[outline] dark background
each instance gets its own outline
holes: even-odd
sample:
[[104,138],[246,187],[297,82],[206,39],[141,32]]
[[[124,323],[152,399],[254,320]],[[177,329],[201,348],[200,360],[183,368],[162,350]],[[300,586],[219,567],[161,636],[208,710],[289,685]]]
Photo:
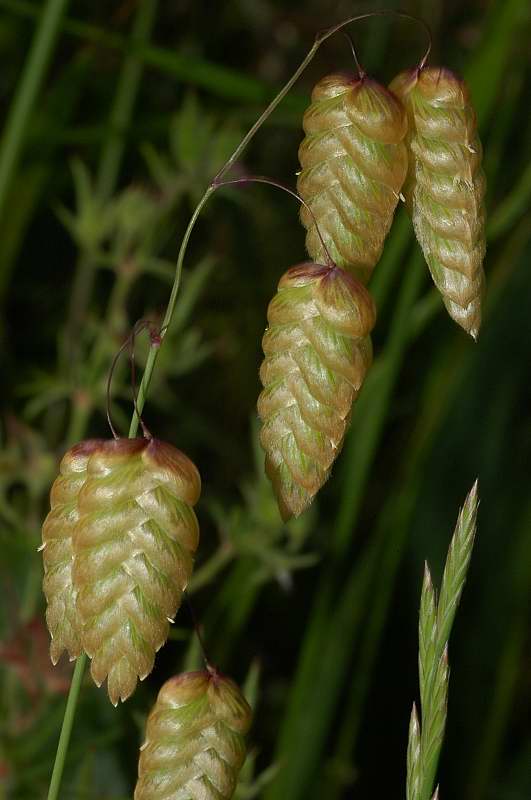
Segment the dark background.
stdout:
[[[403,2],[400,9],[423,17],[433,30],[433,62],[466,75],[478,114],[488,182],[487,290],[483,328],[477,346],[451,322],[431,284],[404,211],[399,213],[371,285],[378,307],[373,369],[356,407],[347,443],[330,480],[309,513],[287,527],[280,522],[256,445],[255,407],[265,310],[282,272],[305,257],[296,201],[265,185],[221,190],[208,204],[191,239],[177,314],[158,363],[144,417],[154,433],[186,451],[200,468],[205,488],[198,508],[202,537],[192,591],[211,659],[246,687],[255,708],[250,758],[237,797],[276,800],[404,797],[408,717],[417,692],[417,622],[423,560],[428,559],[438,583],[460,503],[478,475],[480,483],[479,531],[465,592],[450,644],[451,677],[447,736],[440,769],[441,798],[523,800],[531,795],[529,589],[531,576],[530,425],[530,239],[529,8],[525,0]],[[177,252],[186,224],[207,183],[310,47],[316,32],[371,6],[343,2],[246,0],[230,2],[70,1],[21,141],[21,158],[0,208],[1,399],[0,506],[0,640],[0,796],[22,800],[45,796],[68,686],[68,666],[50,667],[37,547],[58,460],[67,447],[86,436],[106,435],[105,384],[111,359],[137,318],[161,319],[169,295]],[[200,662],[185,607],[151,675],[117,711],[88,681],[81,698],[61,798],[130,798],[144,720],[161,684],[171,674]],[[313,84],[330,70],[354,68],[348,43],[339,35],[324,44],[298,84],[256,136],[237,168],[294,184],[302,116]],[[383,83],[420,60],[427,42],[420,25],[387,16],[349,26],[363,66]],[[4,120],[20,89],[19,79],[45,3],[0,0],[0,103]],[[124,436],[132,410],[127,363],[122,363],[113,382],[113,419]],[[136,347],[140,368],[147,354],[145,340]]]

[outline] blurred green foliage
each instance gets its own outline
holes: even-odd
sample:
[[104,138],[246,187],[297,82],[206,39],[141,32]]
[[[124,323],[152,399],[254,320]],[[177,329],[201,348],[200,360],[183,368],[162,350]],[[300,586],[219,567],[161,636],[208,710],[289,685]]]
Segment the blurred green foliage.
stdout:
[[[310,513],[286,526],[278,516],[256,442],[255,405],[265,309],[282,271],[305,257],[295,202],[267,187],[222,190],[213,198],[193,234],[175,319],[161,351],[145,412],[149,429],[185,450],[201,468],[205,491],[199,507],[202,538],[192,590],[211,658],[245,686],[257,713],[238,799],[300,800],[404,796],[407,732],[411,698],[416,696],[417,610],[424,558],[440,573],[459,504],[478,475],[481,500],[476,548],[453,639],[447,740],[440,770],[441,796],[474,800],[523,800],[531,795],[531,735],[527,724],[531,558],[529,483],[531,436],[529,380],[531,272],[529,70],[529,7],[526,0],[475,0],[469,3],[410,0],[399,7],[426,19],[434,33],[433,61],[466,73],[478,111],[488,180],[489,238],[485,321],[477,347],[451,323],[431,285],[404,212],[398,215],[371,285],[378,305],[374,366],[353,414],[351,430],[334,475]],[[316,32],[358,11],[350,2],[239,0],[229,3],[94,2],[70,0],[20,142],[20,159],[0,214],[0,249],[2,417],[0,436],[0,572],[4,601],[0,609],[0,797],[27,800],[45,797],[69,678],[69,664],[53,669],[48,660],[38,548],[48,491],[64,448],[84,436],[106,435],[105,388],[110,362],[137,319],[160,321],[170,288],[180,239],[194,206],[209,180],[310,46]],[[145,717],[164,679],[200,662],[191,624],[184,608],[152,674],[117,711],[88,680],[81,695],[61,798],[120,800],[131,796]],[[297,86],[254,140],[241,167],[293,185],[303,111],[313,82],[333,68],[353,69],[350,51],[340,35],[326,43]],[[383,82],[417,60],[425,45],[420,27],[382,17],[351,27],[362,63]],[[7,115],[20,87],[18,79],[45,3],[0,0],[1,99]],[[129,367],[124,357],[113,380],[112,419],[125,436],[132,408]],[[145,361],[149,343],[140,336],[135,349],[140,370]]]

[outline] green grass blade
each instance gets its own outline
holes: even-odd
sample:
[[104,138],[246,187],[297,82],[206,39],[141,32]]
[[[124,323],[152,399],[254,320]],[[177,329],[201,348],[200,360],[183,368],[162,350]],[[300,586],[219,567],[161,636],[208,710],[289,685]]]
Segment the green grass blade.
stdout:
[[[0,144],[0,219],[2,218],[12,181],[15,175],[29,128],[29,121],[55,47],[62,18],[69,0],[47,0],[41,15],[37,29],[8,113],[2,140]],[[0,291],[2,287],[2,279],[0,275]]]
[[127,130],[131,120],[143,69],[142,60],[135,54],[135,48],[144,45],[150,39],[157,13],[158,0],[144,0],[138,6],[131,33],[127,54],[122,65],[109,118],[109,134],[101,155],[97,177],[97,190],[100,196],[104,200],[111,196],[116,187],[125,147]]
[[524,170],[517,184],[507,197],[501,202],[492,215],[488,224],[487,230],[490,240],[495,240],[511,229],[519,217],[523,216],[528,209],[531,198],[531,161]]
[[342,557],[350,543],[365,491],[371,468],[386,420],[393,393],[401,368],[409,339],[407,332],[410,313],[425,277],[422,257],[417,251],[411,258],[398,297],[384,354],[369,374],[363,391],[354,409],[352,428],[347,438],[341,467],[344,489],[341,494],[333,541],[333,549],[336,556]]
[[529,629],[529,614],[531,610],[531,539],[529,535],[531,528],[531,506],[524,510],[518,529],[514,549],[510,562],[510,571],[513,594],[511,619],[507,626],[507,632],[495,670],[496,679],[488,703],[489,707],[485,723],[481,728],[473,761],[470,767],[467,790],[464,796],[469,800],[481,800],[487,795],[489,787],[493,781],[508,728],[511,722],[511,712],[519,703],[519,692],[522,667],[525,663],[525,652]]
[[[491,5],[487,26],[487,33],[473,61],[465,72],[481,127],[486,123],[494,111],[501,83],[504,77],[504,68],[513,49],[518,30],[524,28],[529,8],[528,0],[499,0]],[[489,75],[492,80],[485,80],[485,75]]]
[[[96,190],[101,202],[108,200],[115,190],[125,150],[127,129],[131,119],[142,76],[143,64],[135,52],[135,48],[149,39],[155,22],[158,0],[146,0],[138,6],[130,37],[130,49],[127,53],[121,68],[109,116],[109,134],[102,149],[98,166]],[[95,266],[92,256],[87,253],[80,253],[69,302],[68,320],[65,330],[65,345],[75,340],[78,327],[83,318],[92,293],[95,273]]]
[[[328,709],[334,710],[341,686],[322,681],[322,655],[329,648],[338,647],[335,666],[338,682],[344,678],[348,664],[348,650],[339,647],[348,642],[351,648],[358,634],[351,619],[348,627],[337,629],[329,623],[338,616],[338,603],[348,602],[348,594],[338,601],[337,594],[336,565],[341,562],[349,545],[374,458],[405,352],[409,314],[424,277],[420,257],[417,253],[411,260],[398,299],[385,354],[369,378],[354,411],[353,428],[348,438],[344,458],[343,479],[349,490],[343,492],[336,520],[333,545],[334,560],[322,579],[315,598],[285,718],[283,722],[277,748],[277,758],[284,758],[283,769],[266,795],[267,800],[281,800],[288,796],[293,800],[305,796],[321,757],[323,747],[332,719]],[[309,723],[310,709],[308,699],[317,683],[320,687],[319,696],[320,709],[317,705]],[[302,718],[306,719],[305,736],[294,736],[292,732],[300,728]],[[377,541],[372,541],[376,552]]]
[[[247,103],[263,103],[276,94],[275,89],[260,80],[244,75],[237,71],[188,54],[184,54],[143,43],[135,43],[132,48],[127,38],[103,28],[71,18],[66,18],[61,26],[64,33],[105,48],[127,51],[135,54],[144,64],[155,68],[183,82],[206,89],[218,96]],[[32,19],[38,18],[40,10],[37,4],[24,0],[0,0],[0,8],[4,8],[18,15]],[[293,94],[286,100],[285,107],[302,113],[307,105],[307,98]]]
[[356,564],[345,582],[342,596],[337,597],[337,578],[329,572],[326,591],[322,589],[318,599],[320,606],[313,606],[309,627],[299,659],[296,682],[291,693],[277,748],[276,760],[282,765],[277,778],[271,786],[265,798],[290,798],[307,797],[312,780],[315,776],[327,735],[333,720],[339,695],[347,674],[357,633],[363,620],[363,611],[367,606],[370,587],[376,565],[380,542],[373,541],[360,561]]

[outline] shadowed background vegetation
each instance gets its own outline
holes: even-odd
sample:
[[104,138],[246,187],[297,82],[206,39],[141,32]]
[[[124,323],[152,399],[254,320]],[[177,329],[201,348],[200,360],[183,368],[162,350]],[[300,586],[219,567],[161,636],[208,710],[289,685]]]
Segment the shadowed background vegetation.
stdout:
[[[191,240],[177,313],[160,355],[144,414],[151,431],[187,452],[201,469],[205,489],[198,510],[203,535],[191,590],[212,661],[246,687],[257,713],[238,797],[280,800],[404,797],[408,718],[417,690],[417,616],[424,558],[439,579],[457,510],[477,475],[480,482],[479,534],[450,649],[451,675],[447,739],[440,769],[441,797],[468,800],[523,800],[531,795],[529,704],[531,541],[529,384],[531,269],[529,70],[529,7],[526,0],[422,1],[399,6],[426,19],[434,34],[432,64],[441,63],[467,76],[479,118],[488,184],[487,292],[483,327],[477,346],[450,321],[435,291],[403,210],[398,215],[371,284],[378,308],[374,366],[357,403],[344,451],[312,510],[297,521],[282,526],[262,465],[254,411],[266,307],[282,272],[305,257],[296,201],[265,185],[220,190],[208,205]],[[0,797],[27,800],[45,797],[70,677],[70,665],[50,666],[41,587],[40,528],[59,458],[67,447],[85,436],[106,436],[105,383],[110,361],[137,318],[161,319],[169,292],[180,238],[205,186],[278,88],[301,61],[317,31],[369,7],[346,2],[241,0],[226,3],[152,0],[0,0],[0,101],[5,133],[0,145],[0,352],[2,383],[0,449]],[[188,613],[183,607],[152,673],[126,704],[115,710],[88,680],[82,690],[61,798],[120,800],[131,797],[145,717],[164,679],[201,662]],[[258,134],[238,168],[294,184],[302,117],[313,83],[330,70],[354,68],[348,44],[338,35],[324,45],[302,79]],[[420,26],[385,16],[350,27],[363,66],[382,82],[419,60],[426,45]],[[124,436],[132,409],[129,370],[124,360],[113,383],[112,415]],[[148,351],[140,336],[136,353],[140,369]],[[28,57],[37,35],[41,50]]]

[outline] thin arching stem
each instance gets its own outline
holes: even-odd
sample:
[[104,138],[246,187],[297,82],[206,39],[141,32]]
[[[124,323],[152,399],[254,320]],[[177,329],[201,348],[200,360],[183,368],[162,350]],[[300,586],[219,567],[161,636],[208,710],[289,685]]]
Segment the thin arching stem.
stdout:
[[156,341],[152,340],[151,346],[138,393],[136,407],[130,424],[129,437],[132,438],[136,436],[148,389],[160,346],[171,322],[181,281],[184,258],[190,236],[202,209],[214,191],[214,187],[210,185],[205,192],[194,212],[185,232],[181,245],[178,257],[174,281],[160,332],[160,338]]
[[432,46],[432,37],[430,28],[424,20],[408,13],[389,9],[390,10],[378,10],[349,18],[334,26],[321,32],[316,38],[316,41],[319,45],[331,36],[338,32],[351,23],[365,19],[374,17],[391,15],[412,21],[422,26],[426,34],[428,41],[426,50],[417,68],[422,70],[426,64],[430,54]]
[[[134,327],[131,333],[130,340],[130,364],[131,386],[134,408],[138,416],[144,437],[148,439],[153,439],[152,435],[138,410],[137,399],[136,374],[135,345],[135,337],[144,330],[148,330],[150,335],[150,340],[153,341],[153,335],[151,323],[147,320],[140,320]],[[158,341],[159,334],[155,335]]]
[[77,658],[69,692],[67,703],[63,719],[63,723],[59,740],[56,757],[49,787],[48,800],[56,800],[59,796],[59,791],[71,733],[78,699],[81,688],[84,673],[87,661],[87,655],[84,653]]
[[[191,235],[201,211],[254,136],[290,90],[311,62],[322,43],[346,26],[354,22],[373,17],[392,14],[418,22],[423,25],[428,34],[429,40],[428,48],[419,64],[419,70],[425,66],[431,49],[431,34],[428,27],[423,21],[402,12],[386,11],[374,11],[352,17],[318,34],[310,50],[289,80],[271,102],[241,141],[232,154],[206,189],[191,217],[182,240],[177,261],[173,285],[159,336],[151,336],[151,346],[136,400],[129,431],[129,438],[136,436],[153,371],[155,366],[159,348],[172,320],[181,281],[184,259]],[[77,661],[73,680],[71,684],[55,766],[49,793],[48,800],[56,800],[69,741],[76,706],[86,661],[86,655],[82,655]],[[110,419],[110,381],[115,363],[123,350],[127,345],[127,341],[116,356],[112,366],[107,391],[108,415],[109,424],[114,437],[118,437]],[[208,661],[200,632],[196,624],[196,630],[204,655],[208,670],[213,670]],[[267,179],[259,182],[266,182],[293,193],[285,187]],[[61,5],[61,0],[57,0],[56,6]]]
[[265,121],[266,121],[312,61],[320,46],[329,38],[349,24],[376,16],[394,15],[420,23],[428,34],[429,41],[427,49],[418,67],[423,69],[431,49],[431,34],[427,25],[421,20],[405,13],[387,10],[369,12],[352,17],[318,34],[310,50],[294,73],[252,126],[206,189],[190,219],[181,244],[177,261],[174,282],[161,329],[160,342],[156,345],[152,345],[139,389],[136,408],[131,421],[129,436],[134,437],[137,432],[153,371],[157,360],[159,347],[171,323],[180,286],[184,260],[190,237],[202,210],[225,176],[231,169]]
[[282,190],[296,199],[310,214],[314,224],[321,244],[327,259],[327,266],[336,266],[325,243],[315,216],[311,208],[305,200],[296,192],[287,186],[279,182],[264,176],[245,176],[240,178],[221,181],[216,181],[216,188],[232,185],[251,183],[260,183],[269,185]]
[[210,671],[215,670],[208,656],[203,636],[200,627],[197,616],[190,598],[187,591],[184,594],[194,629],[206,668]]
[[349,44],[351,51],[358,73],[360,81],[362,81],[366,75],[365,69],[362,66],[360,62],[351,36],[347,33],[343,31],[343,35]]
[[119,438],[118,434],[115,429],[112,421],[110,408],[111,406],[111,388],[114,372],[118,361],[122,353],[129,345],[129,336],[115,355],[111,363],[107,379],[106,394],[106,413],[108,424],[114,438],[115,439]]
[[114,427],[111,416],[111,389],[114,372],[118,361],[123,352],[128,350],[130,357],[131,381],[131,387],[135,412],[138,417],[145,438],[151,439],[152,435],[145,424],[142,418],[141,413],[138,408],[136,385],[136,370],[134,348],[136,336],[146,329],[150,331],[150,338],[152,342],[160,340],[158,335],[153,336],[151,323],[147,320],[139,320],[134,326],[129,335],[113,358],[109,371],[106,390],[106,414],[108,423],[114,438],[118,439],[119,437]]

